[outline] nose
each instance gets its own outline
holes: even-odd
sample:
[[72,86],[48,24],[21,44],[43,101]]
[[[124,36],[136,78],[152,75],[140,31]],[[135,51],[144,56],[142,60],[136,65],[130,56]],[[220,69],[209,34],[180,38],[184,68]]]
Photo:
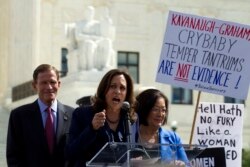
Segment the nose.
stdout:
[[160,116],[161,117],[165,116],[165,110],[163,109],[159,109],[157,113],[159,117]]
[[115,91],[115,93],[119,94],[121,92],[120,88],[116,88]]
[[48,83],[47,82],[46,86],[48,89],[52,89],[52,84]]
[[161,116],[165,116],[165,112],[163,111],[164,112],[160,112],[160,116],[163,117]]

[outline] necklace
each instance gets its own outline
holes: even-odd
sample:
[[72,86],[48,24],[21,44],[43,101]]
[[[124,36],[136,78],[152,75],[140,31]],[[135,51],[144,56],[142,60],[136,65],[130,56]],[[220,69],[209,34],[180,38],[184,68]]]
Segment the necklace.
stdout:
[[158,144],[158,140],[159,134],[158,136],[158,131],[156,131],[156,133],[152,135],[145,135],[145,133],[143,137],[141,134],[141,127],[138,134],[139,140],[139,142],[143,144],[145,144],[151,147],[153,147],[154,144]]

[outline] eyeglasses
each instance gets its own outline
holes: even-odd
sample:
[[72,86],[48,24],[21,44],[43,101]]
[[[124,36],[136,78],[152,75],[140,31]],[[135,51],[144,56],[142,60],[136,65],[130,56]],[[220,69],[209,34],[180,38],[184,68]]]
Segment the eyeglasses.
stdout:
[[154,112],[161,112],[166,113],[167,111],[167,109],[165,108],[153,107],[152,110]]

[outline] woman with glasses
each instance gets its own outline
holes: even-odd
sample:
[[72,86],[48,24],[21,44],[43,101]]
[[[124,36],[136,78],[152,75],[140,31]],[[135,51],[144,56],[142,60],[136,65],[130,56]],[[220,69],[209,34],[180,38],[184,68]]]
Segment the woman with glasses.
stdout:
[[161,163],[171,163],[177,166],[185,166],[188,164],[188,160],[180,138],[175,132],[167,130],[161,127],[167,122],[168,112],[168,100],[166,96],[160,91],[156,89],[147,89],[140,93],[136,98],[137,102],[135,105],[135,111],[137,112],[139,121],[139,126],[138,131],[136,135],[136,141],[142,144],[147,154],[150,158],[159,157]]

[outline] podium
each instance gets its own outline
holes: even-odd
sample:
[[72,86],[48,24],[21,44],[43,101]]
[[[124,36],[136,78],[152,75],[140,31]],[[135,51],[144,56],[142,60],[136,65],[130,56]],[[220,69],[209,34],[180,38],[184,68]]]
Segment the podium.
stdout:
[[[202,152],[206,148],[205,146],[191,145],[156,144],[147,144],[131,143],[113,142],[109,142],[104,145],[96,155],[89,161],[86,164],[87,167],[159,167],[175,167],[174,161],[177,160],[176,150],[182,147],[189,153],[188,158],[188,162],[185,162],[184,166],[189,167],[190,165],[190,161]],[[163,158],[163,154],[168,156]]]

